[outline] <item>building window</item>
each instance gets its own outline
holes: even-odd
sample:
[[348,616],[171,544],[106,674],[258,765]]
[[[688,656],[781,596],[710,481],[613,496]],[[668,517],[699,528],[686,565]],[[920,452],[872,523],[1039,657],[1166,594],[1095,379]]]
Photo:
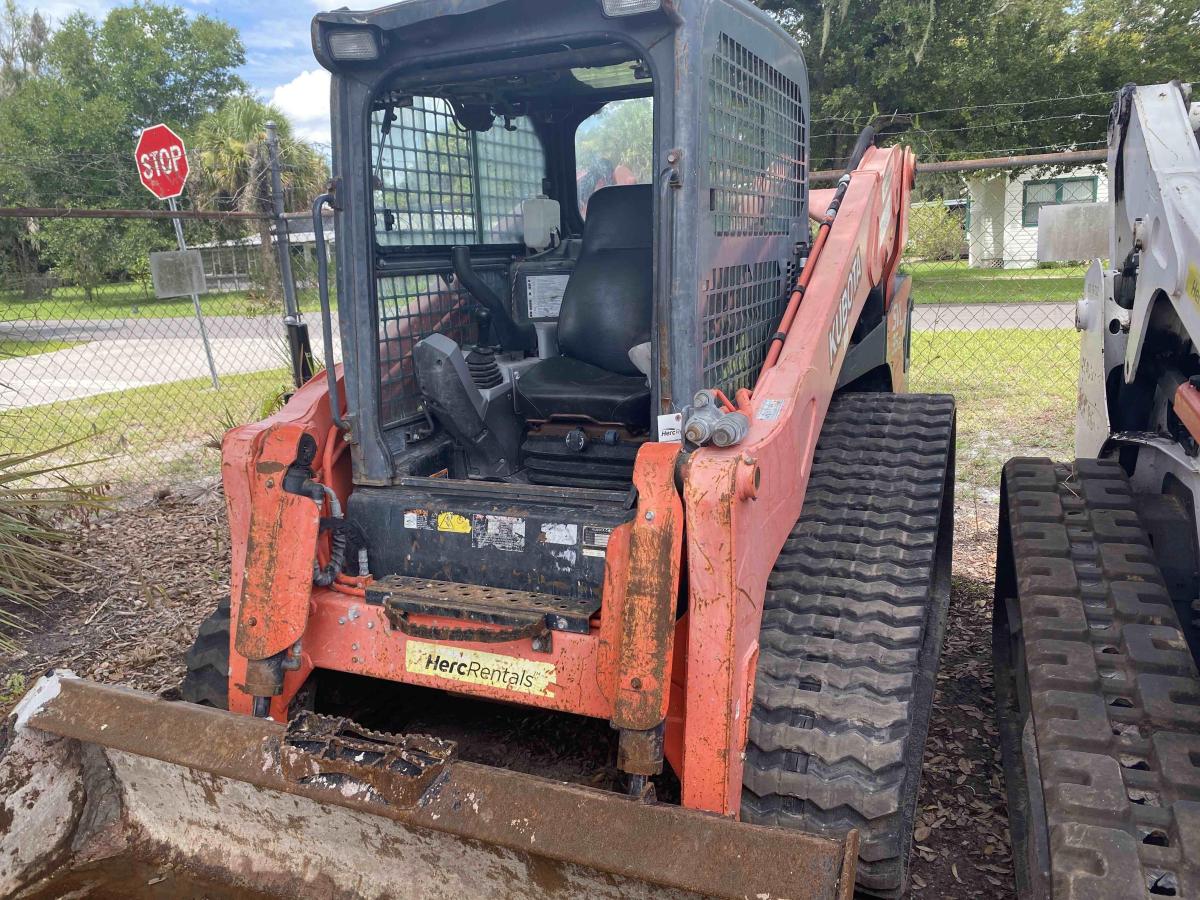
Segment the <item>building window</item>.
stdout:
[[1023,184],[1022,224],[1027,227],[1037,227],[1039,211],[1043,206],[1071,203],[1096,202],[1098,180],[1096,176],[1029,181]]

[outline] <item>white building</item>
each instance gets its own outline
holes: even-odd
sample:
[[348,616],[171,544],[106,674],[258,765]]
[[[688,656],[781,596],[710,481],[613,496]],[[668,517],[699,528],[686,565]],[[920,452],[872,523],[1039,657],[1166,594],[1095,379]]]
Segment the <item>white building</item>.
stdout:
[[981,173],[966,179],[969,198],[967,229],[970,266],[980,268],[1034,268],[1037,264],[1037,238],[1038,212],[1042,206],[1069,203],[1108,201],[1108,186],[1105,166],[1098,165],[1063,170],[1059,167],[1025,169],[1016,175],[1000,169],[994,173]]

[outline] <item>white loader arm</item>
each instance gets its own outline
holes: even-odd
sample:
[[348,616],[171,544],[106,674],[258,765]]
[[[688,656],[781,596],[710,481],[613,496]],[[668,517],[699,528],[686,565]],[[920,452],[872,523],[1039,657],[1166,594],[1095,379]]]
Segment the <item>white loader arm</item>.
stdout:
[[[1148,86],[1127,86],[1119,96],[1109,135],[1109,170],[1113,215],[1110,250],[1110,267],[1121,276],[1116,279],[1117,303],[1123,307],[1133,300],[1125,356],[1125,382],[1133,382],[1139,364],[1153,304],[1160,295],[1170,300],[1193,343],[1200,343],[1200,152],[1192,120],[1197,104],[1187,105],[1191,87],[1173,83]],[[1136,276],[1131,299],[1128,295],[1129,275]]]

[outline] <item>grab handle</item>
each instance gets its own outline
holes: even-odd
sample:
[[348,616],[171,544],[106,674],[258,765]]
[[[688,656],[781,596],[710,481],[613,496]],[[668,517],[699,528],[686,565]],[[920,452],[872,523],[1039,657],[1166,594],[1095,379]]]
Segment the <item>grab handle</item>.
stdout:
[[330,410],[333,424],[343,431],[349,429],[341,413],[336,380],[333,353],[332,325],[328,287],[328,265],[322,214],[322,208],[327,203],[332,207],[333,194],[329,193],[322,193],[313,200],[312,213],[317,264],[317,278],[321,312],[323,350],[328,386]]

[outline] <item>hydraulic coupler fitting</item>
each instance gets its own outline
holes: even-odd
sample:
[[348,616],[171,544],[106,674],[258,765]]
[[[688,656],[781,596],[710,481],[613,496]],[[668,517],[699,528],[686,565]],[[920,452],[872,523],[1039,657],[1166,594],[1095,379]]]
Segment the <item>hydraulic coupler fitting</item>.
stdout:
[[741,442],[747,436],[750,426],[750,419],[744,414],[736,411],[723,413],[713,431],[712,436],[712,442],[717,446],[723,448],[733,446]]
[[745,438],[748,433],[750,424],[748,417],[743,413],[735,411],[723,411],[717,403],[714,391],[706,389],[698,392],[693,398],[692,409],[684,429],[684,436],[690,442],[697,445],[703,445],[710,442],[722,448],[736,445]]

